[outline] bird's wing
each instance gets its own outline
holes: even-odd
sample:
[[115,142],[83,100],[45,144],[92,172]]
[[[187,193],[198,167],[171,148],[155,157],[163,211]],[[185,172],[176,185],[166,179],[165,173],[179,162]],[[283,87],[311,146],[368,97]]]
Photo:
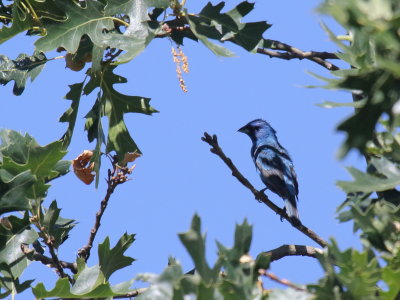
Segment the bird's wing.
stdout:
[[294,169],[293,164],[290,169],[292,176],[293,182],[295,189],[296,197],[296,199],[299,192],[298,182],[297,179],[297,175]]
[[288,199],[293,199],[294,202],[297,197],[298,191],[298,184],[296,174],[290,157],[285,149],[268,145],[264,145],[257,148],[254,153],[255,162],[256,166],[260,173],[262,179],[269,189],[276,193],[283,198]]
[[282,162],[278,155],[274,154],[272,150],[268,149],[265,149],[259,152],[255,160],[256,166],[260,173],[261,177],[263,181],[269,189],[283,198],[287,198],[287,194],[285,190],[285,185],[284,172],[283,174],[284,167]]

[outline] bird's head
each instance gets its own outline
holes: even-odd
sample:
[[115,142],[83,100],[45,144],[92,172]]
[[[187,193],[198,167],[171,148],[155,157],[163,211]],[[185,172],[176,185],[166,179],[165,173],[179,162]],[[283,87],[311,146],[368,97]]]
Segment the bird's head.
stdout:
[[269,123],[264,120],[260,119],[257,119],[250,122],[238,130],[240,132],[247,134],[253,141],[262,138],[267,138],[271,136],[275,137],[276,132],[269,124]]

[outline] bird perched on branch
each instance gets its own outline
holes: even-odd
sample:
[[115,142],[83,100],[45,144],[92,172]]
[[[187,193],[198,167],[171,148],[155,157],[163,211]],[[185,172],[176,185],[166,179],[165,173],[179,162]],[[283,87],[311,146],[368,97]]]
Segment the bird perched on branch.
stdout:
[[259,119],[250,122],[237,131],[247,134],[252,141],[251,155],[261,179],[268,189],[284,199],[285,203],[285,209],[292,222],[300,223],[297,206],[298,196],[298,184],[296,175],[292,161],[287,151],[279,142],[276,135],[276,131],[265,120]]

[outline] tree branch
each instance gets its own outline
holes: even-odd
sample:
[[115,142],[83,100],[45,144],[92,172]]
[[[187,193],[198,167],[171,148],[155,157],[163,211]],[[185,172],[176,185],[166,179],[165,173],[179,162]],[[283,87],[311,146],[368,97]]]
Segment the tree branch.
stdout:
[[[257,48],[257,53],[269,56],[271,58],[276,58],[288,60],[295,59],[306,59],[316,63],[331,71],[339,70],[339,67],[327,61],[327,59],[339,59],[339,57],[334,53],[323,51],[304,51],[298,48],[276,40],[264,39],[264,47]],[[174,32],[182,32],[195,38],[197,38],[193,34],[190,27],[184,19],[175,19],[165,22],[162,26],[163,32],[157,35],[156,37],[162,38],[170,36]],[[234,38],[226,40],[227,41],[237,44]],[[279,52],[284,51],[286,52]]]
[[292,226],[307,236],[323,247],[327,247],[327,242],[319,236],[313,231],[300,223],[292,222],[289,217],[285,211],[274,204],[263,192],[264,191],[259,191],[243,176],[232,162],[230,158],[227,157],[219,146],[216,134],[211,137],[206,131],[202,140],[210,145],[211,147],[210,151],[220,157],[224,162],[232,171],[232,175],[238,179],[242,184],[250,190],[258,201],[265,204],[282,218],[287,220]]
[[318,254],[322,254],[323,250],[322,249],[309,246],[301,245],[283,245],[279,247],[265,252],[264,251],[265,254],[270,256],[270,262],[275,261],[287,256],[306,256],[316,258],[317,253]]
[[73,284],[73,280],[69,275],[65,273],[60,261],[55,251],[54,244],[53,246],[53,241],[52,237],[47,237],[44,241],[48,248],[53,262],[53,264],[58,273],[61,278],[67,277],[70,283]]
[[298,291],[302,291],[306,292],[307,290],[298,286],[295,284],[286,279],[283,279],[279,278],[275,275],[263,269],[258,270],[258,271],[261,276],[264,276],[269,278],[272,280],[277,282],[281,284],[289,287],[294,289]]
[[[35,250],[31,249],[25,244],[21,244],[21,249],[24,254],[29,258],[27,259],[38,261],[45,265],[49,265],[51,267],[56,267],[56,266],[53,259],[37,252]],[[59,264],[62,268],[71,270],[72,273],[76,274],[78,270],[77,271],[77,267],[76,263],[72,263],[59,260]]]
[[101,219],[107,207],[109,200],[115,189],[118,185],[128,181],[127,174],[130,174],[133,168],[122,167],[118,166],[118,161],[116,155],[112,160],[113,169],[108,171],[108,176],[106,180],[108,187],[105,196],[101,202],[100,207],[96,215],[95,219],[95,223],[93,227],[90,232],[89,237],[87,244],[82,247],[78,250],[78,256],[85,259],[86,262],[90,256],[90,252],[93,245],[94,240],[101,224]]
[[[307,59],[316,63],[331,71],[339,70],[340,68],[329,62],[325,59],[339,59],[336,54],[328,52],[308,51],[303,51],[297,48],[281,42],[273,40],[265,40],[264,43],[272,46],[268,47],[257,48],[257,53],[267,55],[272,58],[278,58],[287,60],[296,59]],[[282,52],[271,50],[269,49],[274,49],[287,52]]]

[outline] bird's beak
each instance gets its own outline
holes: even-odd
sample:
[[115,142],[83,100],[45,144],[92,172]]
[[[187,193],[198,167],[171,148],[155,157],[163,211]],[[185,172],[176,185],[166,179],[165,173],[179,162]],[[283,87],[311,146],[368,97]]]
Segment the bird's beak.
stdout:
[[248,129],[247,126],[245,126],[241,127],[239,130],[238,128],[238,132],[241,132],[247,134],[248,133]]

